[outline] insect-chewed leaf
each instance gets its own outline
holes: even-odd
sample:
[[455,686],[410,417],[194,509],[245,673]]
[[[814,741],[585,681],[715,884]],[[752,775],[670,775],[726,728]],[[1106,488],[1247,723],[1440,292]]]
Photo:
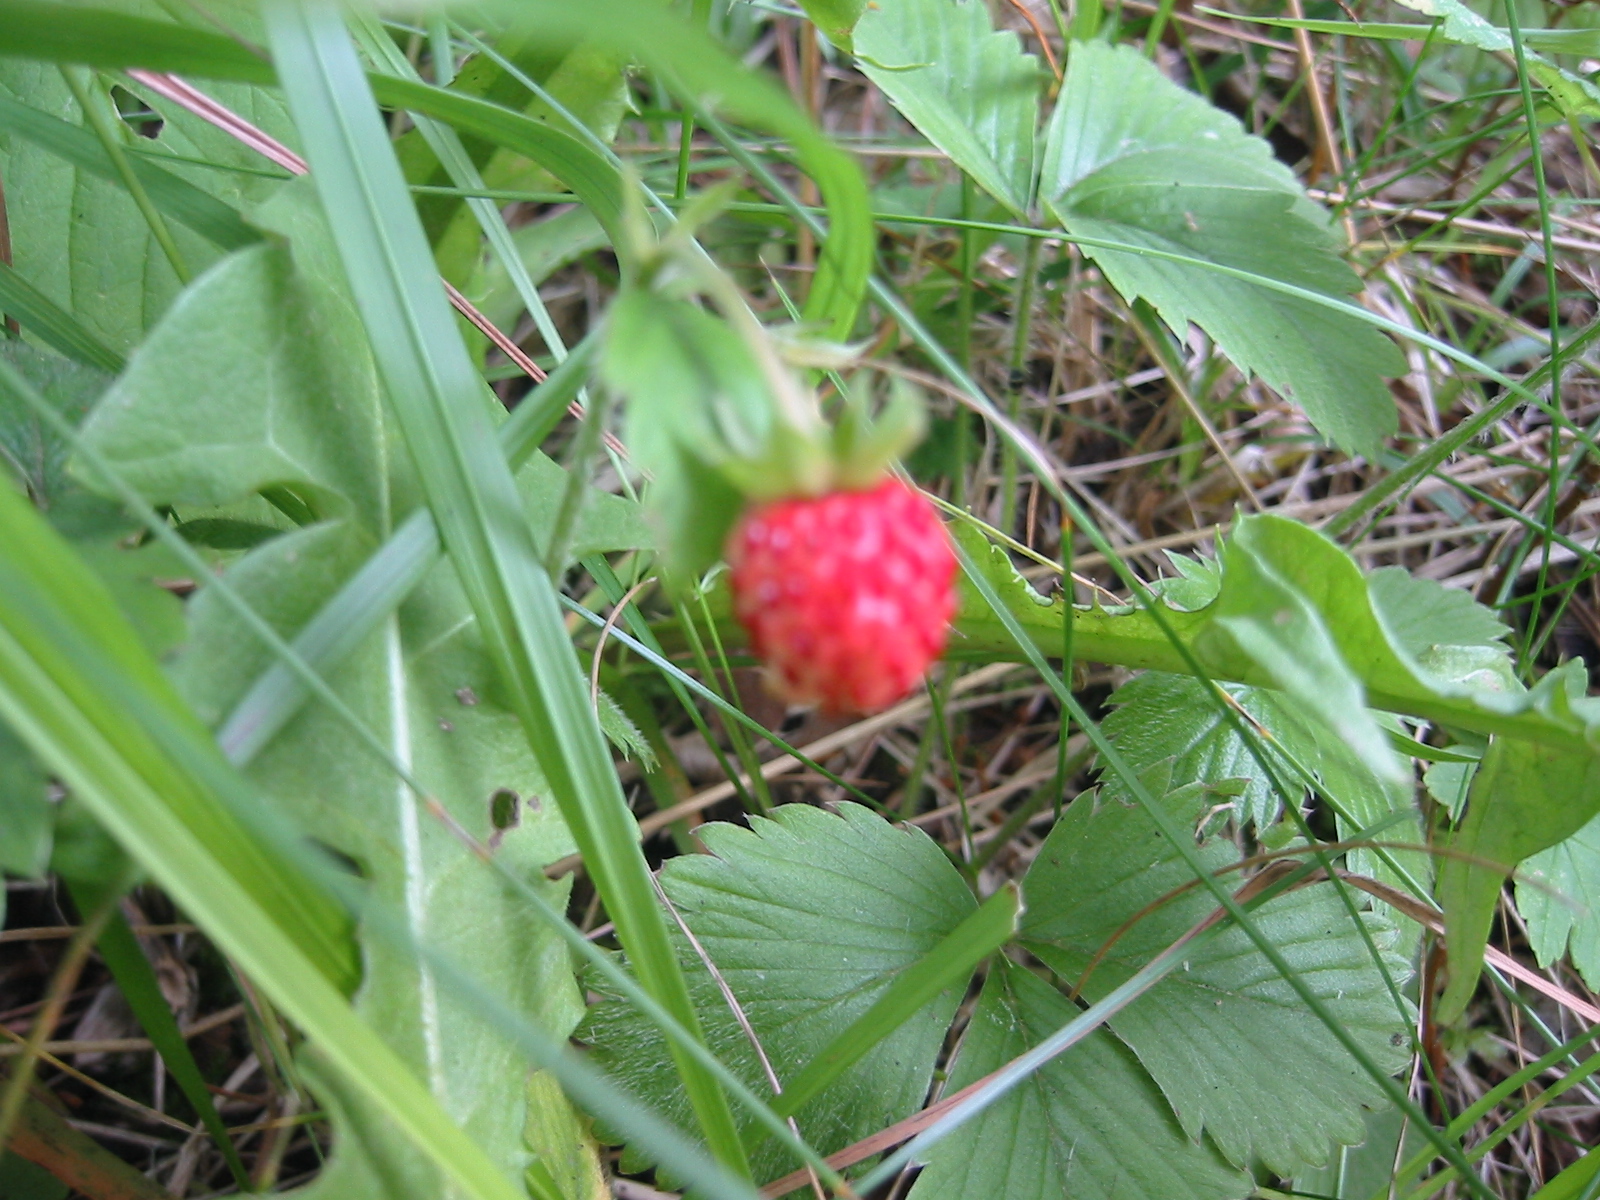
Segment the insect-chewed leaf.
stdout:
[[[1228,1159],[1242,1167],[1259,1160],[1281,1175],[1325,1160],[1332,1142],[1355,1144],[1365,1136],[1361,1109],[1381,1105],[1383,1093],[1236,925],[1196,947],[1190,960],[1109,1021],[1114,1033],[1134,1050],[1192,1139],[1206,1132]],[[1091,1001],[1111,991],[1215,909],[1215,901],[1197,886],[1166,899],[1194,876],[1143,809],[1084,798],[1073,805],[1047,839],[1025,881],[1024,944]],[[1320,884],[1274,898],[1252,915],[1258,927],[1376,1061],[1392,1070],[1404,1065],[1408,1013],[1397,1011],[1365,940],[1329,884]],[[1232,844],[1214,838],[1199,849],[1211,870],[1226,868],[1239,857]],[[1379,917],[1366,915],[1367,931],[1381,951],[1392,945],[1395,929]],[[1401,979],[1408,970],[1402,960],[1386,953],[1383,968]],[[1192,800],[1174,805],[1192,822],[1200,811]],[[1125,922],[1151,905],[1158,906],[1124,929]]]
[[[804,805],[781,805],[770,819],[753,818],[751,830],[712,824],[700,832],[712,855],[674,858],[661,870],[662,887],[733,993],[779,1077],[792,1077],[878,999],[899,972],[921,960],[976,907],[971,894],[936,844],[918,830],[894,827],[860,806],[843,804],[838,817]],[[911,1114],[926,1096],[937,1054],[961,996],[953,988],[915,1014],[796,1115],[802,1135],[819,1151],[830,1152]],[[577,1036],[591,1044],[594,1061],[670,1116],[686,1124],[688,1109],[657,1029],[623,1001],[607,1001],[593,1008]],[[679,948],[710,1047],[760,1094],[770,1093],[758,1059],[704,965],[680,937]],[[742,1128],[758,1178],[774,1178],[800,1165],[741,1112]]]
[[[126,351],[159,317],[180,289],[180,282],[158,246],[145,219],[83,122],[81,113],[57,68],[44,63],[0,59],[0,95],[45,115],[39,130],[29,125],[29,139],[11,128],[0,132],[0,176],[5,179],[7,212],[17,271],[114,352]],[[197,271],[218,257],[219,246],[178,217],[168,225],[189,268]],[[237,239],[254,236],[226,205],[213,202],[203,210]],[[201,203],[212,199],[167,171],[156,177],[174,186],[166,190],[145,184],[163,202],[180,192]],[[169,154],[192,152],[192,144],[175,130],[160,137],[160,149]],[[227,178],[228,172],[199,170],[196,177]],[[62,151],[82,150],[81,162]]]
[[[1124,1197],[1161,1197],[1165,1200],[1236,1200],[1253,1190],[1249,1174],[1230,1168],[1212,1145],[1187,1138],[1153,1081],[1132,1052],[1103,1028],[1094,1032],[1020,1084],[1013,1091],[933,1147],[927,1165],[911,1194],[911,1200],[967,1200],[972,1197],[1003,1197],[1007,1200],[1120,1200]],[[950,1091],[973,1083],[1045,1039],[1082,1011],[1038,977],[1002,958],[990,974],[951,1073]]]
[[[1073,46],[1061,97],[1046,136],[1039,198],[1071,233],[1205,260],[1336,298],[1355,292],[1360,282],[1339,257],[1324,214],[1304,198],[1290,172],[1275,160],[1266,141],[1245,134],[1235,119],[1170,81],[1133,48],[1079,42]],[[1396,409],[1381,377],[1402,373],[1404,361],[1388,338],[1357,318],[1208,269],[1137,253],[1084,246],[1112,283],[1129,300],[1142,296],[1181,335],[1191,321],[1206,329],[1232,361],[1298,402],[1322,434],[1346,449],[1370,452],[1397,427]]]
[[993,29],[986,5],[979,0],[900,0],[870,7],[857,24],[854,41],[862,70],[930,141],[1014,214],[1024,217],[1032,202],[1036,169],[1036,135],[1039,95],[1045,77],[1033,55],[1024,53],[1015,33]]
[[[88,421],[87,439],[151,498],[180,506],[238,505],[257,490],[278,485],[313,500],[325,520],[279,534],[230,564],[226,578],[284,635],[293,635],[362,563],[416,496],[408,465],[384,414],[376,371],[354,307],[339,281],[329,234],[303,185],[290,185],[267,214],[288,241],[236,251],[182,294]],[[510,888],[453,837],[339,719],[312,705],[288,723],[248,768],[255,786],[312,835],[359,865],[377,902],[403,915],[413,936],[449,947],[455,962],[521,1012],[564,1035],[581,1012],[563,944]],[[475,621],[452,570],[441,562],[406,601],[328,676],[333,688],[456,821],[527,878],[574,847],[516,720],[505,708]],[[410,955],[381,938],[365,944],[365,981],[357,1006],[507,1174],[524,1163],[524,1059],[520,1048],[465,1007]],[[174,669],[187,700],[209,721],[222,717],[272,657],[221,598],[203,586],[190,603],[191,639]],[[317,1188],[327,1196],[386,1195],[377,1164],[401,1164],[417,1187],[443,1186],[389,1122],[369,1119],[368,1104],[329,1079],[329,1100],[342,1112],[340,1148]],[[553,507],[566,482],[560,469],[545,459],[521,477],[532,511]],[[602,546],[617,532],[615,508],[601,502],[578,539]]]

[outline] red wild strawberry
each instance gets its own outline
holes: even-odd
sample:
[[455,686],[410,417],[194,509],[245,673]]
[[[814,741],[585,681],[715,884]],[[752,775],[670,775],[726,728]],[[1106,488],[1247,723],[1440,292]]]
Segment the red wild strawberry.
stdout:
[[948,536],[932,505],[914,489],[891,476],[865,490],[843,490],[816,497],[787,498],[759,505],[746,512],[731,533],[726,549],[736,616],[749,634],[756,653],[775,672],[780,690],[791,702],[820,704],[829,712],[857,714],[879,710],[906,696],[942,651],[956,602],[953,580],[957,564]]

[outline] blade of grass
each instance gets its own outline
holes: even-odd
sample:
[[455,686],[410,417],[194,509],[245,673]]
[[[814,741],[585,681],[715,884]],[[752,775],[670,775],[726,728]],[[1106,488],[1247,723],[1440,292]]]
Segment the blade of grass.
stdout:
[[69,313],[62,309],[7,264],[0,262],[0,311],[15,317],[21,325],[54,349],[72,359],[114,374],[120,372],[124,364],[122,357],[103,344]]
[[[168,1072],[172,1075],[208,1131],[241,1191],[253,1191],[249,1175],[213,1101],[203,1075],[160,988],[155,972],[122,912],[113,910],[96,944],[102,958]],[[94,911],[109,898],[99,881],[67,879],[68,887],[80,913]]]
[[[236,210],[178,176],[140,156],[129,159],[127,164],[155,206],[163,213],[223,249],[239,249],[262,240],[260,232],[247,225]],[[64,159],[78,169],[108,180],[122,179],[100,140],[90,131],[0,94],[0,127]],[[0,42],[0,53],[4,53],[6,43]]]
[[[265,8],[269,37],[288,99],[395,412],[445,545],[537,759],[643,985],[690,1031],[700,1029],[684,978],[670,944],[628,809],[561,618],[555,591],[525,521],[515,484],[489,423],[484,386],[466,354],[370,88],[336,10],[279,0]],[[721,1086],[703,1067],[674,1046],[673,1056],[713,1155],[739,1174],[748,1175],[748,1164]]]

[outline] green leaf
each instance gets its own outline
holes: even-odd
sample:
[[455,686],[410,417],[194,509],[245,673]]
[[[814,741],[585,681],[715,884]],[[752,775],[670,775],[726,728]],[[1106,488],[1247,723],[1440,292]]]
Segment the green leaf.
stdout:
[[1474,600],[1469,592],[1444,586],[1433,580],[1417,577],[1399,566],[1378,569],[1367,576],[1371,603],[1393,643],[1415,658],[1423,658],[1439,646],[1487,647],[1501,654],[1508,653],[1502,643],[1511,631],[1494,611]]
[[0,262],[0,312],[15,318],[19,325],[59,352],[80,362],[114,373],[122,368],[122,358],[103,345],[74,319],[7,264]]
[[[9,64],[0,70],[0,79],[33,103],[25,104],[0,91],[0,128],[84,173],[121,187],[116,167],[95,134],[77,124],[78,113],[67,94],[56,85],[60,75],[36,64]],[[259,240],[260,234],[248,226],[235,208],[212,192],[241,197],[246,193],[218,186],[217,173],[191,164],[174,163],[172,171],[142,156],[130,155],[131,167],[157,208],[220,250],[238,249]],[[209,152],[220,152],[225,135],[184,110],[167,119],[189,130],[202,123],[213,129],[212,135],[202,140],[172,138],[179,146],[199,152],[202,145]],[[259,157],[228,136],[233,147],[219,161],[251,165],[259,163]],[[260,95],[258,89],[221,86],[218,93],[243,101]],[[174,171],[184,170],[210,186],[210,191],[187,180]],[[151,94],[153,103],[171,104]],[[253,105],[244,104],[245,111],[253,111]]]
[[[1356,1145],[1365,1135],[1360,1109],[1381,1106],[1383,1093],[1237,926],[1229,926],[1196,950],[1192,959],[1110,1020],[1112,1031],[1132,1048],[1165,1095],[1189,1138],[1206,1132],[1225,1156],[1243,1169],[1258,1160],[1280,1175],[1325,1161],[1330,1141]],[[1143,809],[1085,799],[1073,804],[1047,839],[1023,884],[1028,905],[1022,943],[1092,1002],[1119,985],[1215,909],[1214,899],[1195,887],[1145,912],[1194,877]],[[1397,1070],[1407,1061],[1406,1014],[1398,1013],[1366,944],[1330,885],[1322,884],[1279,895],[1253,914],[1259,927],[1373,1058],[1387,1069]],[[1201,856],[1213,872],[1238,860],[1237,848],[1218,837],[1201,845]],[[1206,806],[1178,793],[1163,801],[1187,822],[1197,821]],[[1395,930],[1386,921],[1368,916],[1369,931],[1380,948],[1392,945]],[[1392,955],[1386,965],[1400,979],[1408,968]],[[1128,917],[1143,913],[1126,931]]]
[[[1335,297],[1355,292],[1360,282],[1340,257],[1325,215],[1304,198],[1292,174],[1274,159],[1266,141],[1245,134],[1236,120],[1164,78],[1136,49],[1089,42],[1073,46],[1062,93],[1047,132],[1039,198],[1070,233],[1200,258]],[[1403,373],[1404,363],[1392,342],[1354,317],[1194,267],[1086,245],[1085,249],[1124,298],[1148,300],[1181,337],[1192,321],[1212,336],[1231,360],[1299,403],[1321,433],[1345,449],[1371,454],[1398,422],[1383,376]]]
[[1529,1200],[1589,1200],[1594,1194],[1594,1181],[1600,1174],[1600,1151],[1590,1149],[1577,1161],[1566,1168],[1531,1196]]
[[[225,505],[272,484],[316,496],[337,520],[278,536],[231,565],[226,578],[286,635],[300,627],[361,564],[414,487],[382,414],[376,373],[358,317],[341,287],[329,234],[301,184],[272,202],[268,213],[289,242],[241,250],[188,289],[145,343],[89,422],[87,441],[156,502]],[[424,821],[409,793],[346,727],[314,708],[294,720],[257,758],[249,774],[259,789],[319,841],[360,864],[375,898],[406,914],[409,931],[421,941],[453,945],[460,967],[560,1038],[582,1012],[558,937],[440,824]],[[513,715],[506,710],[469,607],[446,566],[439,563],[401,609],[367,638],[330,678],[339,694],[416,774],[449,815],[527,879],[539,879],[540,866],[574,849]],[[383,940],[365,943],[366,977],[356,1010],[383,1034],[508,1175],[519,1170],[524,1144],[520,1047],[445,992],[413,958]],[[273,658],[212,589],[203,587],[191,603],[191,641],[175,671],[190,703],[214,721]],[[320,1187],[334,1195],[376,1189],[374,1162],[402,1163],[413,1180],[435,1175],[384,1123],[350,1120],[370,1141],[342,1151]],[[529,491],[550,511],[566,475],[547,459],[535,459]],[[490,809],[498,794],[515,796],[509,827],[498,826]],[[358,1097],[345,1097],[347,1111],[365,1109]],[[207,445],[196,430],[227,440]]]
[[[1140,778],[1164,763],[1172,781],[1218,788],[1215,802],[1233,802],[1241,819],[1252,819],[1262,831],[1275,821],[1283,801],[1250,749],[1207,694],[1209,686],[1192,677],[1147,671],[1117,690],[1109,699],[1117,708],[1101,724]],[[1290,741],[1297,751],[1317,743],[1317,724],[1309,725],[1281,691],[1228,684],[1219,686],[1276,741]],[[1130,789],[1114,773],[1106,772],[1101,783],[1101,795],[1122,804],[1134,803]],[[1281,777],[1291,778],[1287,764],[1279,764]]]
[[185,291],[164,321],[150,334],[84,427],[85,439],[152,503],[216,507],[277,485],[291,485],[318,518],[350,517],[370,529],[381,528],[389,502],[383,439],[370,432],[380,419],[377,377],[369,355],[360,352],[362,330],[351,305],[325,283],[296,270],[288,249],[266,244],[236,253]]
[[847,52],[851,50],[851,31],[868,7],[868,0],[801,0],[801,7],[816,26],[826,35],[830,42]]
[[1531,944],[1540,966],[1547,967],[1570,950],[1572,962],[1592,989],[1600,985],[1600,818],[1595,818],[1565,840],[1524,860],[1517,878],[1517,909],[1527,924]]
[[[1220,687],[1266,736],[1257,743],[1275,764],[1276,779],[1291,785],[1293,803],[1301,803],[1300,779],[1281,751],[1315,774],[1334,801],[1341,839],[1399,812],[1402,820],[1388,823],[1380,840],[1421,845],[1424,837],[1409,781],[1381,780],[1317,719],[1282,691],[1231,684],[1206,685],[1192,677],[1146,671],[1110,697],[1117,707],[1102,726],[1140,778],[1164,770],[1174,785],[1197,786],[1211,791],[1210,803],[1233,803],[1239,819],[1254,819],[1258,838],[1267,833],[1281,811],[1282,799],[1252,749],[1207,693],[1211,686]],[[1424,885],[1431,879],[1431,860],[1424,850],[1351,850],[1350,869],[1403,888],[1407,883],[1400,870]],[[1135,800],[1126,781],[1111,771],[1102,772],[1101,798],[1130,806]],[[1378,719],[1387,731],[1394,719],[1380,715]]]
[[[221,761],[208,735],[185,709],[94,577],[20,497],[0,490],[0,711],[95,816],[183,908],[205,924],[219,945],[320,1048],[345,1080],[469,1193],[481,1200],[509,1200],[515,1194],[378,1037],[352,1013],[335,985],[351,983],[355,970],[342,913],[248,832],[219,797],[218,787],[243,790]],[[27,386],[0,363],[0,386]]]
[[[801,1080],[804,1065],[828,1050],[840,1033],[866,1015],[976,910],[972,896],[938,846],[918,830],[894,827],[860,806],[845,803],[835,816],[805,805],[782,805],[747,829],[717,823],[699,831],[711,855],[672,858],[660,872],[665,892],[737,999],[780,1079]],[[831,1085],[795,1113],[802,1135],[823,1153],[838,1149],[916,1111],[925,1098],[936,1057],[963,990],[957,984],[923,1005]],[[667,1066],[661,1035],[630,1006],[610,999],[591,1009],[578,1036],[591,1045],[593,1060],[679,1121],[688,1116],[687,1105]],[[762,1095],[771,1092],[751,1045],[697,955],[680,936],[677,942],[712,1049]],[[800,1165],[747,1116],[740,1122],[758,1178],[774,1178]]]
[[861,69],[928,140],[1020,219],[1025,219],[1032,202],[1037,171],[1036,132],[1039,116],[1039,96],[1046,78],[1033,55],[1025,53],[1015,32],[994,30],[983,0],[900,0],[869,6],[856,28],[854,42]]
[[[0,178],[4,179],[16,273],[74,319],[89,336],[119,355],[135,344],[180,288],[138,207],[120,183],[71,162],[21,136],[13,115],[17,109],[28,110],[14,98],[22,95],[56,122],[93,141],[94,135],[76,127],[82,117],[58,70],[51,65],[0,60]],[[216,251],[185,229],[173,230],[184,257],[199,269]]]
[[[1231,1168],[1208,1142],[1194,1143],[1179,1126],[1163,1096],[1131,1050],[1102,1028],[1092,1033],[936,1145],[911,1194],[911,1200],[960,1200],[988,1196],[1017,1200],[1118,1200],[1133,1196],[1183,1200],[1239,1200],[1253,1189],[1249,1174]],[[952,1092],[978,1080],[1044,1040],[1082,1011],[1039,977],[1001,957],[991,971],[945,1086]]]
[[[72,502],[77,485],[67,472],[69,450],[64,440],[45,424],[35,412],[14,395],[0,391],[0,459],[39,509],[47,511]],[[104,372],[15,341],[0,341],[0,357],[20,373],[69,421],[78,424],[110,381]]]
[[[1439,1006],[1440,1020],[1452,1021],[1463,1012],[1476,987],[1485,947],[1505,878],[1518,863],[1575,835],[1594,817],[1600,805],[1600,759],[1591,753],[1576,753],[1499,737],[1491,742],[1474,776],[1464,817],[1447,843],[1449,853],[1439,868],[1438,897],[1445,911],[1450,980]],[[1579,660],[1545,678],[1547,683],[1560,676],[1575,698],[1582,695],[1588,680]]]
[[[1295,570],[1302,541],[1287,522],[1242,524],[1223,549],[1225,585],[1210,610],[1215,619],[1200,644],[1220,654],[1228,643],[1341,739],[1378,779],[1398,782],[1410,778],[1391,749],[1385,732],[1365,703],[1365,690],[1335,632],[1343,615],[1336,606],[1320,606],[1302,589],[1306,573],[1280,574],[1280,565]],[[1358,602],[1367,601],[1365,582],[1357,576],[1351,595]]]

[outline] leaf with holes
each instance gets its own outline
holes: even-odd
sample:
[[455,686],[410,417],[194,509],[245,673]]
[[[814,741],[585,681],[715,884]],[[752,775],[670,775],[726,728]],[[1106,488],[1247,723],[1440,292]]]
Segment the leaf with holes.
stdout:
[[1191,321],[1211,335],[1231,360],[1298,403],[1321,433],[1345,449],[1371,454],[1397,426],[1396,409],[1382,378],[1405,370],[1399,351],[1383,334],[1352,316],[1203,267],[1160,259],[1139,249],[1195,258],[1341,300],[1358,289],[1360,281],[1341,259],[1325,215],[1304,198],[1292,174],[1274,159],[1266,141],[1245,134],[1236,120],[1168,80],[1133,48],[1079,42],[1072,50],[1061,96],[1046,135],[1039,199],[1070,234],[1128,245],[1128,250],[1083,246],[1124,298],[1145,298],[1181,337]]
[[[96,172],[0,124],[0,166],[17,272],[78,321],[89,334],[117,353],[128,350],[152,326],[179,291],[180,283],[130,194],[108,171]],[[56,66],[9,59],[0,59],[0,97],[51,116],[88,142],[90,156],[105,157],[98,143],[83,125],[81,113]],[[167,221],[187,267],[198,272],[219,256],[218,247],[180,222]]]
[[[285,636],[297,631],[416,502],[408,467],[383,417],[376,372],[353,306],[340,285],[328,236],[303,185],[292,185],[262,214],[289,242],[238,251],[184,293],[89,419],[87,437],[152,499],[181,506],[232,505],[255,493],[300,497],[309,523],[268,540],[232,564],[227,578]],[[271,741],[249,768],[256,785],[313,836],[353,861],[379,900],[405,916],[418,938],[449,946],[461,966],[516,1008],[560,1035],[570,1030],[581,1010],[563,944],[496,875],[486,869],[342,723],[310,704]],[[495,678],[452,570],[443,563],[331,676],[334,689],[457,822],[526,879],[543,885],[539,867],[573,848],[515,718],[501,705]],[[359,1011],[428,1083],[445,1107],[509,1174],[526,1160],[522,1056],[517,1047],[437,986],[425,967],[383,940],[368,942]],[[209,721],[220,719],[272,658],[219,598],[204,587],[191,603],[192,636],[175,670],[187,699]],[[384,1194],[376,1165],[402,1163],[413,1187],[435,1176],[398,1133],[335,1092],[348,1136],[318,1187],[323,1195]],[[549,520],[566,475],[548,461],[529,484],[530,517]],[[612,549],[613,497],[596,497],[598,517],[578,537],[587,548]]]

